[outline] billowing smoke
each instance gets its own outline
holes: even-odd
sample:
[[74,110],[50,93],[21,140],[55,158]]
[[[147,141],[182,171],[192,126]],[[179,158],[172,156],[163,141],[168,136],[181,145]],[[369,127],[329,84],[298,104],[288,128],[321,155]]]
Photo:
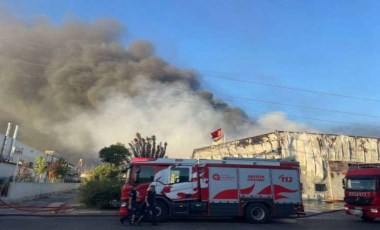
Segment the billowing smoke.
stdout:
[[168,155],[174,157],[189,157],[193,149],[211,144],[210,132],[221,127],[225,130],[228,139],[241,138],[268,131],[285,128],[284,123],[293,131],[306,128],[290,122],[284,118],[282,122],[270,123],[279,120],[269,116],[260,118],[258,126],[241,110],[214,99],[213,94],[202,89],[200,75],[192,70],[176,68],[155,55],[155,47],[147,41],[134,41],[126,49],[121,40],[125,31],[122,25],[114,20],[102,20],[91,23],[71,21],[59,26],[52,25],[49,21],[41,19],[27,23],[9,17],[0,19],[0,127],[6,127],[6,123],[10,121],[20,125],[20,137],[21,141],[40,150],[53,149],[71,156],[83,157],[83,153],[92,153],[95,157],[100,148],[118,142],[127,143],[131,141],[137,131],[145,135],[156,135],[158,139],[169,142]]
[[306,132],[318,132],[318,130],[312,128],[305,124],[296,123],[296,122],[287,119],[286,113],[282,112],[272,112],[264,116],[258,118],[257,123],[257,128],[262,132],[260,133],[270,130],[268,131],[273,132],[275,130],[283,130],[287,131],[289,130],[293,131]]

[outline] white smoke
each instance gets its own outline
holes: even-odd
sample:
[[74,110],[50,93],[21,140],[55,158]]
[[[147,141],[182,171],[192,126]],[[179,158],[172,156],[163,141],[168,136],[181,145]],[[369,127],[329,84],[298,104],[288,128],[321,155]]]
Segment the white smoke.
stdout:
[[272,132],[275,130],[289,131],[300,132],[319,132],[318,130],[313,128],[308,125],[293,121],[288,119],[286,113],[279,111],[274,111],[259,117],[257,120],[256,128],[259,130],[257,134],[261,133],[260,134],[268,132]]

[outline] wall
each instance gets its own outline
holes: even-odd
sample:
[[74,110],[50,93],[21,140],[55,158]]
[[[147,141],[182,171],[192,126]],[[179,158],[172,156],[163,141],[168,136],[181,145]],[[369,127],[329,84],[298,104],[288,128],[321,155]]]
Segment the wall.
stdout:
[[12,182],[11,185],[10,190],[7,197],[2,197],[2,199],[9,201],[28,199],[36,198],[42,195],[56,192],[60,192],[67,191],[79,188],[80,184],[78,183],[34,183],[16,182]]
[[15,163],[1,162],[0,163],[0,177],[8,177],[13,176],[15,169],[16,165]]
[[[376,163],[380,161],[380,149],[379,138],[328,134],[306,133],[279,131],[229,142],[222,144],[195,149],[192,157],[196,159],[221,159],[224,157],[255,157],[271,159],[291,158],[300,162],[301,172],[301,180],[304,189],[303,194],[304,198],[314,199],[328,197],[341,199],[343,196],[343,190],[341,184],[341,179],[345,176],[344,172],[332,172],[330,168],[330,162],[357,162]],[[316,191],[316,184],[323,184],[327,186],[327,191]]]

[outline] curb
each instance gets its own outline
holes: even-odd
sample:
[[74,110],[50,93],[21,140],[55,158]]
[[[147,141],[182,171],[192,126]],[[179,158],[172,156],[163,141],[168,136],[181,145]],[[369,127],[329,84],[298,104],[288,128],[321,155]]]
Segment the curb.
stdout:
[[101,213],[103,214],[0,214],[0,217],[5,216],[13,216],[18,217],[16,216],[31,217],[68,217],[96,217],[113,216],[117,217],[119,215],[115,214],[107,214]]
[[325,211],[323,212],[311,214],[303,216],[300,216],[296,218],[299,219],[311,217],[322,215],[332,213],[343,211],[345,210],[343,209],[339,209],[337,210]]
[[[15,213],[13,214],[0,214],[0,217],[5,216],[13,216],[18,217],[16,216],[31,217],[79,217],[110,217],[112,216],[116,217],[120,216],[116,213],[97,213],[99,214],[91,213],[69,214],[25,214]],[[344,211],[344,209],[338,209],[340,210],[336,210],[328,211],[306,215],[293,218],[291,219],[303,219],[316,216],[333,213],[337,212]]]

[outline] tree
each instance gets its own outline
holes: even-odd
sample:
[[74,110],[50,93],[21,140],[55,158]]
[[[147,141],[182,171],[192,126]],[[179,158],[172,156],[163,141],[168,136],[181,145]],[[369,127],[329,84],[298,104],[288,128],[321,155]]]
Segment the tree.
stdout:
[[118,143],[112,145],[108,147],[105,147],[99,151],[99,158],[100,156],[102,162],[113,164],[113,165],[118,166],[122,165],[125,162],[129,162],[130,157],[130,153],[128,149],[123,145],[125,144]]
[[61,158],[57,161],[55,161],[50,163],[48,168],[49,174],[49,179],[54,179],[57,177],[64,178],[68,172],[69,171],[69,167],[67,162],[65,159]]
[[141,134],[140,133],[136,133],[136,138],[132,141],[129,144],[134,156],[137,157],[158,158],[163,158],[166,153],[167,143],[166,141],[163,145],[162,142],[156,145],[156,138],[154,135],[150,137],[142,138]]
[[93,206],[97,206],[101,208],[109,208],[111,201],[120,199],[121,192],[121,188],[123,181],[120,176],[120,172],[116,165],[110,164],[105,164],[97,167],[91,170],[89,178],[84,180],[80,188],[79,198],[80,202],[90,207]]
[[102,181],[113,180],[111,179],[117,178],[120,174],[120,172],[118,168],[112,165],[103,165],[105,164],[98,166],[95,168],[91,170],[89,180]]
[[37,175],[39,175],[38,183],[39,181],[40,183],[41,175],[44,174],[47,170],[47,163],[43,156],[38,156],[35,160],[35,165],[34,170]]

